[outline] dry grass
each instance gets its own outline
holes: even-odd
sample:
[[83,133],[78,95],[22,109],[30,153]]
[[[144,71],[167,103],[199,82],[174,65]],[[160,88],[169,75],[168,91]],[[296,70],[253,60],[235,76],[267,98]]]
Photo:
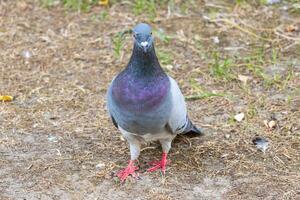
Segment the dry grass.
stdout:
[[[0,186],[3,199],[33,198],[96,199],[126,199],[138,198],[143,190],[142,199],[270,199],[297,199],[300,195],[300,112],[299,77],[300,70],[299,49],[300,27],[299,14],[286,11],[276,7],[253,4],[234,5],[226,1],[214,1],[210,4],[195,0],[197,7],[191,5],[184,15],[175,9],[170,15],[164,8],[157,10],[157,16],[152,24],[155,29],[163,28],[170,41],[156,40],[157,51],[167,51],[160,57],[166,61],[165,68],[180,84],[186,96],[201,94],[201,99],[188,102],[191,117],[196,124],[203,127],[208,134],[201,138],[178,137],[174,142],[170,155],[171,163],[166,177],[156,181],[159,174],[142,173],[147,169],[147,162],[159,157],[160,151],[155,143],[144,149],[140,158],[141,180],[121,186],[111,174],[126,164],[128,157],[128,147],[110,121],[105,109],[105,95],[107,87],[111,80],[127,63],[132,46],[130,37],[126,37],[118,58],[114,51],[113,38],[117,33],[132,27],[138,22],[148,20],[148,15],[134,16],[130,4],[117,3],[109,8],[95,7],[88,13],[71,12],[59,7],[43,8],[34,1],[0,1],[0,70],[0,93],[15,96],[14,102],[0,103],[0,153],[1,177]],[[264,153],[257,151],[251,140],[258,135],[270,140],[270,148]],[[276,119],[277,125],[273,130],[268,129],[262,121]],[[232,116],[243,111],[247,117],[240,123],[234,121]],[[239,73],[251,77],[246,86],[238,80]],[[95,17],[104,12],[109,13],[105,19]],[[218,37],[221,43],[214,43],[212,37]],[[211,92],[223,95],[210,97]],[[291,31],[291,26],[299,28]],[[227,59],[230,64],[223,63]]]

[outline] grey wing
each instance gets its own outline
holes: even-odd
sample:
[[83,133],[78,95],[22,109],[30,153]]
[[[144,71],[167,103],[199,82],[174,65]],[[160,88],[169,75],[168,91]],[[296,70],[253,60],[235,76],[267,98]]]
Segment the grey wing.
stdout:
[[112,113],[111,112],[111,105],[112,107],[111,103],[111,99],[110,94],[111,96],[111,90],[112,84],[115,78],[116,77],[114,77],[109,87],[106,95],[107,105],[106,104],[108,112],[114,125],[114,126],[118,128],[118,125]]
[[170,77],[169,76],[170,82],[170,90],[171,94],[172,108],[170,117],[168,123],[168,127],[171,129],[172,133],[179,134],[183,132],[186,126],[187,122],[187,112],[186,105],[183,94],[182,94],[180,89],[178,85],[174,79]]
[[167,126],[171,129],[172,133],[177,134],[184,134],[190,132],[194,132],[198,134],[202,134],[202,131],[195,127],[192,123],[189,118],[188,118],[186,105],[184,97],[178,85],[174,79],[170,77],[169,76],[170,82],[170,84],[172,107],[171,113]]

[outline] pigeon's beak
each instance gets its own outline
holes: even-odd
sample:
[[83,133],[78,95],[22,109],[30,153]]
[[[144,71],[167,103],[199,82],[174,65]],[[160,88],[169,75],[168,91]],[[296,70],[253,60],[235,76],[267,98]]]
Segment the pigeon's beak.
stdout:
[[143,49],[144,53],[147,53],[149,45],[150,44],[146,41],[142,42],[140,44]]

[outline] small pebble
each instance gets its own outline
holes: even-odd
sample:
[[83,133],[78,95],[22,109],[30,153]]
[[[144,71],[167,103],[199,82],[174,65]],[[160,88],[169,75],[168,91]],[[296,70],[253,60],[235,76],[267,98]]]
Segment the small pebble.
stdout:
[[267,128],[272,129],[274,129],[275,128],[277,123],[276,122],[275,120],[271,120],[271,121],[264,120],[264,124]]
[[245,117],[244,113],[240,113],[236,115],[235,114],[234,118],[236,121],[241,122],[244,118]]
[[271,129],[275,128],[276,124],[276,121],[272,120],[268,122],[268,125],[270,129]]
[[219,44],[220,42],[220,41],[218,37],[213,37],[213,41],[215,44]]
[[105,164],[103,163],[99,163],[95,166],[96,168],[96,169],[100,170],[104,168],[105,166]]
[[230,154],[224,154],[220,157],[223,158],[224,158],[228,156]]
[[21,53],[22,57],[26,59],[29,59],[32,55],[32,53],[31,52],[27,50],[23,50]]
[[56,136],[50,136],[52,135],[48,136],[48,141],[53,142],[57,142],[58,141]]

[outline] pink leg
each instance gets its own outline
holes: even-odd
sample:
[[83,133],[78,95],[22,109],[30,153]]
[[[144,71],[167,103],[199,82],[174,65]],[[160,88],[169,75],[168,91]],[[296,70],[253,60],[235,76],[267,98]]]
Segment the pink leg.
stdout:
[[165,174],[167,162],[167,153],[163,152],[162,154],[162,158],[161,161],[156,161],[149,163],[154,166],[147,170],[149,172],[157,171],[155,170],[161,169],[162,173]]
[[138,167],[134,165],[134,160],[130,160],[128,165],[125,169],[121,170],[117,173],[117,175],[121,181],[122,182],[124,182],[129,175],[131,175],[133,177],[138,177],[138,174],[134,171],[138,170]]

